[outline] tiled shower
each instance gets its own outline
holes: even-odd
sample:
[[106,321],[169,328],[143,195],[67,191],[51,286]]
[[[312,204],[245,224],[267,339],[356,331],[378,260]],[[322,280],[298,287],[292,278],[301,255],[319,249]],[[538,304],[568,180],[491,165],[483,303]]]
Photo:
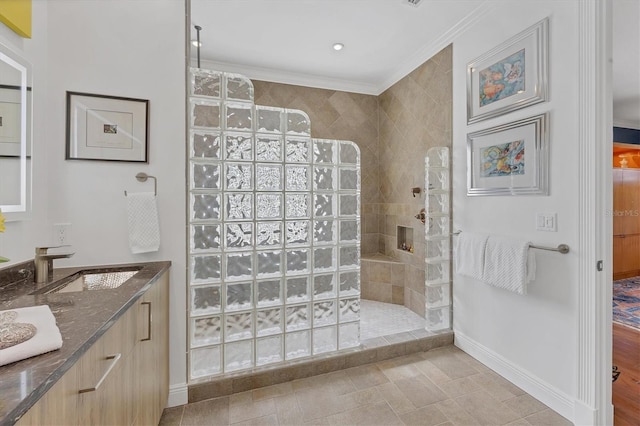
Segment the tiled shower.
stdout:
[[310,138],[310,119],[303,111],[255,105],[253,83],[242,75],[195,69],[190,70],[189,111],[190,115],[189,160],[189,375],[192,382],[222,374],[267,366],[359,345],[360,279],[360,151],[353,142]]

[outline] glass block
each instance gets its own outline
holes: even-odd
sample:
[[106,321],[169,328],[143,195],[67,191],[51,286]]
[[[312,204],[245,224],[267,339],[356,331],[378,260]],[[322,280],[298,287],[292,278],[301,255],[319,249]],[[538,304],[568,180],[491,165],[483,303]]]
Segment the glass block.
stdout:
[[339,199],[339,211],[341,216],[355,216],[359,214],[359,203],[360,199],[359,195],[351,194],[340,194]]
[[247,101],[253,101],[254,89],[252,82],[244,76],[240,75],[226,74],[226,98],[229,99]]
[[297,110],[286,110],[286,131],[288,134],[305,135],[310,135],[310,122],[309,118],[305,112]]
[[241,313],[225,314],[225,342],[244,339],[253,337],[253,315],[250,311]]
[[360,345],[360,328],[358,322],[342,324],[340,324],[338,328],[339,330],[339,349],[343,349],[356,347]]
[[253,142],[252,135],[248,133],[227,133],[224,137],[224,147],[225,159],[237,161],[251,161],[253,158]]
[[253,341],[248,340],[246,341],[234,342],[226,343],[224,346],[224,356],[225,372],[236,371],[253,367]]
[[282,161],[282,151],[283,147],[282,140],[279,136],[273,135],[256,135],[256,161],[273,162],[278,162]]
[[256,314],[256,334],[259,336],[263,336],[282,333],[283,329],[282,318],[282,308],[274,308],[272,309],[268,309],[258,310]]
[[427,213],[449,213],[449,194],[440,194],[429,193],[427,196]]
[[335,210],[334,202],[335,204],[335,198],[333,194],[314,194],[314,202],[313,213],[315,217],[333,217]]
[[426,309],[425,320],[426,318],[426,329],[430,331],[434,331],[446,329],[450,328],[450,308],[448,306],[444,307],[431,309]]
[[427,217],[427,224],[428,222],[426,233],[427,238],[434,236],[447,236],[450,234],[449,217],[445,215],[446,216],[435,216]]
[[201,377],[205,377],[217,374],[222,371],[221,364],[222,359],[220,346],[210,347],[194,349],[190,350],[190,367],[191,371],[190,376],[193,380]]
[[256,167],[256,189],[260,191],[282,191],[282,166],[274,165],[266,165],[258,164]]
[[314,271],[331,271],[335,270],[337,266],[337,262],[336,255],[334,247],[323,247],[321,248],[316,248],[313,250],[314,254],[314,262],[313,267]]
[[274,246],[282,246],[282,222],[258,222],[256,225],[256,243],[260,248]]
[[341,267],[356,267],[360,265],[360,248],[357,246],[343,246],[339,248],[340,268]]
[[252,190],[252,165],[248,164],[226,163],[225,166],[225,189],[230,190]]
[[287,273],[290,274],[305,273],[309,271],[308,256],[308,249],[301,249],[297,250],[286,250]]
[[222,335],[221,333],[222,319],[220,315],[201,318],[196,318],[192,320],[192,328],[191,347],[195,347],[221,343]]
[[315,302],[313,305],[314,318],[313,321],[313,328],[326,325],[336,324],[337,320],[337,316],[335,302],[334,300],[329,301]]
[[282,194],[263,194],[261,193],[256,195],[256,215],[258,220],[269,219],[277,219],[282,217]]
[[360,316],[360,298],[349,298],[347,299],[341,299],[339,303],[340,307],[339,319],[341,323],[346,322],[359,320]]
[[252,253],[231,253],[225,255],[226,263],[225,261],[226,271],[226,280],[246,280],[252,278],[253,270],[253,258]]
[[425,278],[427,284],[434,283],[441,283],[449,281],[449,260],[445,261],[430,263],[432,262],[426,263]]
[[335,274],[326,274],[316,275],[313,277],[314,289],[314,300],[336,297],[336,293],[337,289],[336,280]]
[[360,295],[360,274],[356,271],[346,271],[344,272],[340,272],[340,296],[355,295]]
[[264,306],[282,305],[281,286],[282,288],[280,279],[275,280],[257,281],[257,295],[256,293],[257,300],[257,306],[261,307]]
[[285,358],[288,360],[304,357],[311,355],[311,350],[310,343],[311,345],[310,330],[285,334]]
[[253,243],[253,223],[227,223],[225,226],[225,249],[249,249]]
[[205,163],[191,162],[191,189],[220,189],[220,165],[216,163]]
[[306,218],[310,217],[310,194],[288,193],[285,196],[285,218]]
[[285,187],[287,191],[305,191],[309,189],[309,171],[308,167],[300,166],[286,166],[286,183]]
[[450,239],[447,235],[446,237],[429,239],[426,244],[426,250],[425,257],[430,260],[448,260],[450,257]]
[[290,306],[286,308],[286,330],[289,331],[303,329],[307,329],[311,326],[310,309],[309,304],[300,305]]
[[190,120],[191,127],[199,127],[219,129],[221,124],[220,115],[221,107],[219,102],[211,102],[192,100],[190,102],[191,109]]
[[226,220],[241,220],[252,219],[252,194],[244,194],[225,194],[226,216]]
[[283,361],[283,347],[282,336],[273,336],[266,338],[258,339],[256,343],[256,365],[260,366]]
[[314,189],[322,191],[333,191],[337,188],[336,169],[331,167],[315,167],[314,170],[313,180],[314,184]]
[[310,245],[310,231],[309,229],[310,225],[310,221],[288,221],[285,223],[286,229],[286,246],[301,245]]
[[273,108],[262,106],[256,106],[257,126],[257,131],[262,132],[282,133],[281,124],[281,115],[283,110],[279,108]]
[[335,154],[336,150],[335,143],[330,141],[315,140],[313,141],[314,159],[314,163],[324,163],[335,164],[336,162]]
[[217,224],[211,225],[191,225],[191,234],[190,243],[192,252],[196,252],[213,250],[217,250],[220,248],[221,238],[221,225]]
[[339,186],[340,190],[356,190],[360,189],[360,179],[358,170],[356,169],[341,168],[339,171]]
[[252,307],[252,283],[242,283],[232,284],[230,283],[226,285],[226,312],[248,309]]
[[429,191],[449,191],[449,169],[427,169],[426,178],[426,186]]
[[428,149],[425,159],[425,167],[439,167],[448,168],[449,164],[449,149],[446,147],[436,147]]
[[209,285],[211,286],[191,287],[191,315],[205,315],[213,313],[217,313],[221,311],[221,289],[220,285]]
[[220,98],[221,94],[221,83],[222,81],[220,73],[212,71],[198,69],[196,68],[191,68],[191,95]]
[[333,326],[334,327],[326,327],[315,329],[313,331],[313,353],[316,354],[329,352],[337,350],[337,327]]
[[192,219],[197,220],[216,220],[220,219],[221,201],[219,194],[191,194],[191,204],[192,208],[191,211]]
[[314,221],[314,243],[319,244],[333,244],[337,242],[336,232],[337,222],[332,220],[326,221]]
[[221,140],[221,136],[219,132],[205,132],[193,131],[191,134],[191,158],[220,159]]
[[251,131],[253,122],[252,119],[252,114],[253,106],[250,104],[235,104],[227,103],[225,108],[226,114],[226,128],[232,130],[238,130]]
[[305,301],[309,300],[309,277],[296,277],[294,278],[287,278],[286,283],[286,299],[287,303],[292,303]]
[[283,255],[281,251],[260,251],[256,253],[256,260],[257,264],[256,271],[257,278],[275,276],[281,276],[282,272],[282,257]]
[[341,220],[339,225],[340,229],[340,242],[349,242],[356,243],[360,241],[359,222],[354,220]]
[[221,277],[221,260],[220,255],[208,255],[204,256],[191,256],[191,283],[194,284],[206,282],[219,281]]
[[359,164],[359,149],[355,143],[351,142],[347,142],[343,141],[344,142],[340,142],[340,164]]
[[449,306],[450,302],[450,285],[448,282],[440,285],[426,286],[426,304],[427,308],[434,308],[446,306]]
[[286,157],[286,161],[290,163],[296,162],[301,163],[306,163],[310,162],[311,156],[311,149],[310,151],[311,139],[298,139],[286,137],[285,145]]

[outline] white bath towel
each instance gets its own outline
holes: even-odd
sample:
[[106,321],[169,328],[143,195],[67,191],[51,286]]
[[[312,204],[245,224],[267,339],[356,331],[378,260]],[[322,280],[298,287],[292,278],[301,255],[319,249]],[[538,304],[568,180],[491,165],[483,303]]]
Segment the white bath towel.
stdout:
[[16,323],[26,323],[34,325],[37,329],[36,333],[31,339],[8,348],[0,350],[0,366],[15,362],[55,350],[61,348],[62,344],[62,337],[56,323],[55,318],[48,305],[41,305],[32,307],[12,309],[4,312],[14,311],[18,314],[14,321]]
[[160,234],[157,204],[157,196],[153,193],[130,193],[126,196],[127,200],[128,223],[129,241],[131,252],[135,254],[158,251],[160,244]]
[[482,280],[486,283],[493,286],[511,291],[522,295],[527,293],[527,284],[535,278],[535,258],[529,247],[531,242],[521,239],[498,236],[490,236],[486,244],[484,263],[484,272]]
[[456,270],[456,273],[478,280],[482,280],[484,271],[485,257],[485,249],[489,235],[463,232],[458,235],[454,257]]

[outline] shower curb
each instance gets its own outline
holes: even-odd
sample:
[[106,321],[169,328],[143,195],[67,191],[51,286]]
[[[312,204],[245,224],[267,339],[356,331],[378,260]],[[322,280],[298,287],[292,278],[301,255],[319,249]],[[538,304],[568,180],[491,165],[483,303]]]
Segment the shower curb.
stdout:
[[234,394],[273,385],[377,362],[450,345],[454,343],[454,332],[448,331],[434,335],[423,330],[414,331],[366,340],[361,343],[360,347],[310,359],[298,361],[292,361],[276,367],[263,368],[236,374],[231,373],[206,382],[192,384],[188,386],[188,402],[191,403]]

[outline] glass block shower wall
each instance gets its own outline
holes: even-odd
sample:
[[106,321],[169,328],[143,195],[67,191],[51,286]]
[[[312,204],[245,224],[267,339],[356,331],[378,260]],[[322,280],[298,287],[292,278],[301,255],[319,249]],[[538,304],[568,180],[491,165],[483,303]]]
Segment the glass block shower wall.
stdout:
[[243,76],[193,68],[190,72],[189,236],[189,317],[190,381],[225,373],[255,368],[352,347],[359,345],[360,273],[360,152],[354,142],[311,139],[309,117],[302,111],[253,105],[253,83]]

